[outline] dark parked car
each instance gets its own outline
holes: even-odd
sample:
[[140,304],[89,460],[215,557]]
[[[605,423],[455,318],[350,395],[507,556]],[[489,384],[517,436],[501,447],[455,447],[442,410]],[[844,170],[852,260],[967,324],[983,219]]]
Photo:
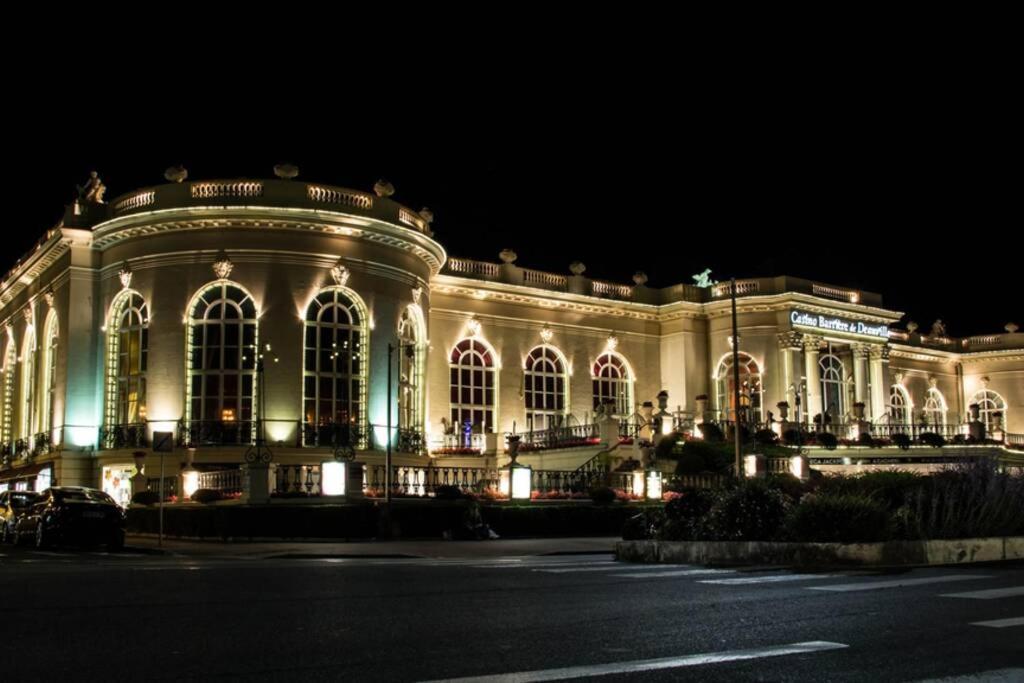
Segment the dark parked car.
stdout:
[[2,491],[0,495],[0,535],[4,544],[13,541],[15,525],[18,519],[26,513],[34,502],[38,499],[38,493],[27,491]]
[[63,486],[50,488],[42,492],[26,513],[17,522],[15,543],[26,537],[34,538],[36,547],[44,548],[54,544],[73,543],[82,545],[103,544],[112,550],[120,550],[124,544],[125,515],[123,511],[108,494],[100,490],[82,487]]

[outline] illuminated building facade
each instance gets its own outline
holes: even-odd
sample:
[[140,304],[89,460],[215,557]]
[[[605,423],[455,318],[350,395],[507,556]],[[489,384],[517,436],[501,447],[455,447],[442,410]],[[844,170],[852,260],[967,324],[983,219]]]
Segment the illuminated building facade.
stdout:
[[664,389],[674,416],[760,423],[779,418],[839,427],[861,416],[881,432],[913,424],[948,434],[959,433],[973,406],[993,437],[1011,439],[1024,432],[1024,336],[1011,324],[1003,334],[949,339],[939,324],[927,334],[891,328],[903,315],[883,307],[881,296],[786,276],[736,281],[740,335],[741,406],[733,405],[729,283],[649,288],[641,272],[628,284],[593,280],[577,262],[564,275],[521,268],[509,249],[495,263],[450,258],[431,230],[429,211],[412,211],[391,199],[391,186],[379,183],[374,194],[278,177],[273,180],[183,181],[136,191],[103,204],[102,192],[83,195],[0,283],[2,377],[0,486],[41,486],[53,481],[127,491],[136,452],[148,450],[155,432],[171,432],[190,465],[238,465],[255,438],[260,410],[275,464],[329,461],[340,449],[352,448],[366,461],[378,460],[388,435],[388,400],[391,396],[391,440],[400,463],[499,452],[506,432],[548,432],[591,425],[600,412],[631,421]]

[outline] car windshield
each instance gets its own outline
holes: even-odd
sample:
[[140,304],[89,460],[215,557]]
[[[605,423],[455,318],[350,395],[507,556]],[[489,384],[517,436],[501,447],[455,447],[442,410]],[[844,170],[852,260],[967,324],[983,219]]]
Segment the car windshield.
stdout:
[[63,502],[97,502],[112,503],[113,501],[107,494],[98,490],[84,489],[78,490],[54,490],[53,495],[56,500]]
[[37,494],[25,492],[17,492],[11,494],[10,499],[11,507],[20,508],[29,506],[38,498]]

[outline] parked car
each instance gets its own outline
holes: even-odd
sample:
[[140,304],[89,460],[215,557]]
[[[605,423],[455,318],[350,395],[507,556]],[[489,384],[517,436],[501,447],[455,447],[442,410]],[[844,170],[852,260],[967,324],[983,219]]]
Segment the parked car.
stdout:
[[103,544],[112,550],[120,550],[124,544],[125,515],[123,511],[109,495],[100,490],[83,487],[62,486],[49,488],[42,492],[26,513],[19,518],[15,526],[15,543],[27,537],[33,538],[37,548],[45,548],[51,545],[73,543],[82,545]]
[[38,493],[29,491],[8,491],[0,492],[0,535],[3,543],[13,542],[16,521],[27,512],[31,506],[38,498]]

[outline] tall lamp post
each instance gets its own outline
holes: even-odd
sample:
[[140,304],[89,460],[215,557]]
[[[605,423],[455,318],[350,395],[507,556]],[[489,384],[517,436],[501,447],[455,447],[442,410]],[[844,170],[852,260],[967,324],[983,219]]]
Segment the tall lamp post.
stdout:
[[739,346],[740,340],[738,331],[736,280],[734,276],[731,280],[731,307],[732,329],[732,354],[733,386],[734,428],[735,461],[734,465],[737,478],[741,478],[745,475],[742,466],[741,439],[739,424],[740,399],[739,370]]
[[256,358],[255,364],[257,377],[257,389],[259,393],[257,398],[255,428],[256,433],[255,444],[249,447],[244,456],[245,461],[250,464],[260,463],[267,464],[273,460],[272,452],[265,446],[265,427],[264,423],[266,390],[265,381],[265,356],[270,355],[275,363],[278,362],[278,357],[272,353],[272,346],[268,342],[262,354],[257,347],[255,350]]

